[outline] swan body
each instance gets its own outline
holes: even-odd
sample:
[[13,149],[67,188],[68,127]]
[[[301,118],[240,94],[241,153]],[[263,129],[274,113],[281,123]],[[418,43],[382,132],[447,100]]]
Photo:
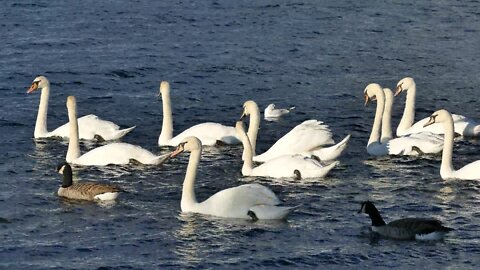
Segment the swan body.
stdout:
[[181,202],[181,208],[182,212],[186,212],[197,213],[226,218],[255,219],[284,219],[296,207],[288,207],[278,206],[282,203],[277,196],[267,187],[257,184],[247,184],[223,190],[216,193],[206,200],[202,202],[196,201],[194,186],[196,178],[197,169],[200,159],[202,149],[202,145],[199,139],[195,137],[187,137],[181,142],[177,148],[170,156],[173,157],[183,152],[190,152],[190,156],[184,181],[183,186]]
[[[426,126],[424,125],[429,121],[428,117],[419,121],[414,124],[415,112],[416,84],[412,77],[406,77],[399,81],[397,84],[395,96],[396,96],[405,91],[407,92],[404,112],[396,132],[398,136],[427,131],[437,134],[443,134],[443,129],[441,125],[437,124]],[[480,136],[480,124],[473,119],[462,115],[452,114],[452,118],[453,120],[455,133],[464,136],[469,136],[471,137]]]
[[58,190],[57,194],[61,197],[65,197],[71,199],[94,201],[98,200],[102,201],[106,201],[115,200],[119,194],[122,190],[116,186],[107,184],[89,182],[73,183],[72,178],[72,168],[67,162],[58,166],[57,171],[61,174],[63,174],[63,179],[62,186]]
[[[391,110],[393,103],[393,96],[390,89],[387,88],[383,89],[377,84],[369,84],[366,88],[364,93],[365,95],[366,105],[370,99],[377,99],[377,107],[374,122],[368,144],[367,145],[367,152],[371,155],[377,156],[392,155],[416,155],[426,153],[438,153],[442,150],[443,144],[443,138],[431,133],[420,133],[403,136],[396,138],[392,138],[391,123]],[[382,129],[382,137],[380,137],[380,126]],[[388,98],[386,101],[386,95]]]
[[162,164],[169,156],[157,156],[150,152],[140,147],[126,143],[111,143],[94,149],[82,155],[80,153],[78,133],[78,127],[76,115],[76,102],[74,96],[69,96],[67,99],[67,105],[70,129],[68,150],[66,157],[66,161],[73,164],[91,166],[89,165],[103,166],[111,164],[127,164],[131,161],[134,160],[143,164]]
[[307,120],[298,125],[272,145],[267,151],[259,155],[255,155],[256,143],[260,121],[260,115],[258,106],[254,101],[250,100],[244,103],[244,109],[242,117],[250,116],[250,122],[247,134],[250,140],[253,153],[253,161],[260,162],[265,162],[274,158],[285,155],[291,155],[300,154],[309,157],[313,155],[324,161],[334,160],[339,157],[346,147],[351,135],[346,136],[340,143],[332,146],[326,147],[328,145],[334,144],[331,131],[327,125],[320,121],[314,120]]
[[242,169],[242,175],[247,176],[262,176],[278,178],[287,177],[305,178],[322,177],[326,176],[330,170],[334,168],[339,162],[334,162],[326,166],[321,165],[315,158],[305,157],[302,155],[285,155],[276,157],[254,168],[253,166],[252,157],[253,153],[251,147],[248,137],[244,130],[242,121],[238,121],[236,124],[237,136],[241,139],[244,149],[244,163]]
[[274,106],[276,105],[272,103],[267,106],[264,111],[264,117],[265,119],[278,118],[286,114],[291,113],[289,112],[295,108],[296,107],[291,107],[288,109],[278,109]]
[[453,148],[454,138],[454,121],[450,113],[443,109],[435,112],[430,116],[429,121],[425,124],[426,126],[436,124],[434,123],[443,125],[444,132],[445,136],[445,142],[443,148],[441,165],[440,172],[441,178],[445,180],[453,180],[457,179],[462,180],[480,180],[480,160],[471,163],[466,165],[459,170],[455,170],[452,163]]
[[202,145],[215,146],[219,141],[225,144],[237,144],[241,142],[236,137],[235,128],[216,123],[210,122],[199,124],[189,128],[173,138],[173,121],[171,104],[170,93],[170,86],[168,82],[162,81],[160,85],[160,93],[162,98],[163,116],[162,129],[158,141],[159,146],[176,146],[185,138],[191,136],[195,136],[201,140]]
[[[68,123],[61,126],[50,132],[47,129],[47,116],[50,88],[50,84],[47,78],[43,76],[40,76],[35,78],[27,93],[31,93],[37,89],[41,89],[41,96],[35,128],[34,135],[35,138],[41,138],[56,137],[69,138],[69,127]],[[79,139],[92,140],[99,137],[103,140],[114,140],[119,139],[135,128],[135,126],[121,130],[120,127],[113,122],[104,120],[95,115],[91,114],[82,117],[78,119],[79,133]]]
[[385,223],[377,209],[372,202],[368,201],[362,203],[361,209],[359,213],[367,213],[371,219],[372,223],[371,227],[372,231],[377,233],[381,236],[397,240],[419,240],[428,241],[441,240],[447,232],[454,230],[453,229],[443,226],[441,222],[438,220],[430,218],[406,218],[393,221],[387,224]]

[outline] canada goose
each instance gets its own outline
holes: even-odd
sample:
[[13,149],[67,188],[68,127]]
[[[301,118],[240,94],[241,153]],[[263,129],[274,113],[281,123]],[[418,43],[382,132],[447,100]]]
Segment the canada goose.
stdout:
[[393,221],[387,224],[385,223],[377,209],[372,202],[366,201],[362,203],[359,213],[365,213],[369,215],[372,221],[371,230],[382,236],[398,240],[439,240],[443,238],[444,234],[454,229],[443,226],[440,220],[425,218],[406,218]]
[[99,200],[105,201],[110,200],[115,200],[122,191],[119,187],[113,185],[97,183],[72,183],[72,170],[71,166],[67,163],[62,163],[57,166],[57,171],[61,174],[63,174],[63,179],[62,186],[58,190],[58,196],[65,197],[71,199],[94,201]]

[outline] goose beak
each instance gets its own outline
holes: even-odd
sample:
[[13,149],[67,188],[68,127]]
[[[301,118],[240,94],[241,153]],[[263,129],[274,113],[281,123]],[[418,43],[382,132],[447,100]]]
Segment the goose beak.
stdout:
[[27,94],[28,94],[36,90],[37,88],[38,90],[38,82],[33,82],[29,89],[27,90]]
[[402,86],[402,84],[400,84],[396,87],[394,96],[396,97],[397,96],[403,91]]

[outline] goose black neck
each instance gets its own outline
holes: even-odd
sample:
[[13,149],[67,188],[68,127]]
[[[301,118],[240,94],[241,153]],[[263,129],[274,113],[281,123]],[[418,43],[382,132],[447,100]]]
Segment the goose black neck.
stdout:
[[63,178],[62,187],[65,188],[66,188],[72,185],[72,170],[70,165],[66,164],[64,167],[63,172]]
[[372,226],[382,226],[386,225],[379,212],[376,207],[372,204],[371,204],[367,212],[372,222]]

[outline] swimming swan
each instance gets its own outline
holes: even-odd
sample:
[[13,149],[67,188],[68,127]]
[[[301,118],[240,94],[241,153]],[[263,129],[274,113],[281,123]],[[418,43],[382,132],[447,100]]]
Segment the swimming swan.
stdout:
[[249,116],[250,118],[248,131],[247,133],[252,147],[253,157],[253,161],[260,162],[264,162],[279,156],[299,154],[309,157],[313,155],[318,157],[321,161],[328,161],[337,159],[345,149],[350,138],[349,134],[340,142],[334,146],[324,147],[334,143],[330,129],[323,122],[315,120],[307,120],[295,127],[281,138],[265,152],[259,155],[255,155],[256,143],[260,122],[260,114],[258,106],[254,101],[250,100],[244,103],[242,118]]
[[187,129],[173,138],[173,121],[171,104],[170,93],[170,86],[168,82],[162,81],[160,85],[160,92],[162,100],[163,112],[163,116],[162,129],[158,141],[158,146],[176,146],[185,138],[191,136],[195,136],[200,139],[203,145],[213,146],[217,144],[219,141],[225,144],[237,144],[241,142],[236,137],[235,128],[217,123],[209,122],[198,124]]
[[454,121],[451,114],[447,111],[442,109],[433,113],[430,117],[428,121],[424,126],[428,126],[436,123],[443,124],[443,126],[445,137],[445,142],[443,148],[441,166],[440,171],[440,175],[442,179],[447,180],[459,179],[468,180],[480,180],[480,160],[471,163],[466,165],[459,170],[455,170],[452,163],[453,148],[454,134]]
[[276,105],[272,103],[265,108],[264,113],[264,117],[266,120],[278,118],[286,114],[290,113],[291,110],[295,109],[295,107],[291,107],[287,109],[278,109],[274,106]]
[[[424,127],[425,123],[427,123],[429,119],[428,117],[419,121],[414,124],[415,112],[416,84],[412,77],[406,77],[399,81],[397,84],[395,96],[396,96],[405,91],[407,92],[404,112],[396,132],[398,136],[426,131],[438,134],[443,134],[443,129],[441,125],[429,125],[428,127]],[[453,114],[452,116],[453,120],[455,133],[465,136],[480,136],[480,124],[472,118],[469,118],[462,115]]]
[[78,134],[78,126],[76,114],[77,114],[75,97],[69,96],[66,102],[68,113],[70,129],[68,149],[66,157],[66,161],[69,163],[88,166],[92,165],[103,166],[111,164],[127,164],[133,160],[145,164],[162,164],[168,157],[168,155],[162,156],[157,156],[141,147],[126,143],[112,143],[98,147],[82,155],[80,153]]
[[209,198],[202,202],[198,202],[195,195],[194,185],[195,185],[197,169],[199,163],[202,150],[202,145],[199,139],[195,137],[187,137],[179,144],[177,148],[170,156],[174,157],[183,152],[190,152],[190,156],[183,185],[181,201],[181,208],[182,212],[198,213],[208,215],[227,218],[254,219],[252,220],[263,219],[284,219],[295,207],[287,207],[277,206],[282,203],[275,194],[267,187],[257,184],[247,184],[223,190],[216,193]]
[[[61,126],[50,132],[47,129],[47,117],[50,88],[50,84],[47,78],[43,76],[39,76],[34,79],[31,86],[26,93],[31,93],[37,89],[41,89],[41,94],[34,134],[34,138],[41,138],[56,137],[69,138],[69,127],[68,123]],[[135,126],[120,130],[118,125],[112,122],[100,119],[98,116],[91,114],[82,117],[78,119],[79,131],[79,139],[92,140],[96,138],[100,138],[103,140],[115,140],[122,137],[135,128]]]

